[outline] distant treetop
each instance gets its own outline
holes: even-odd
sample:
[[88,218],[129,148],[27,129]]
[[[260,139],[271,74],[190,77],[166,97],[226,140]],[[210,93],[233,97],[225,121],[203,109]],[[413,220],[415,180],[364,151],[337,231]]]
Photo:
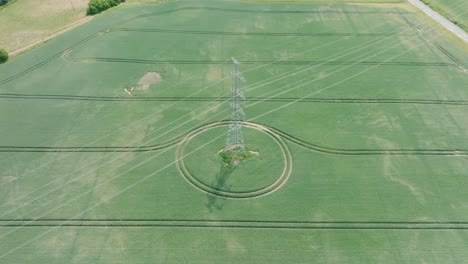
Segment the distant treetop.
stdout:
[[[124,0],[90,0],[88,3],[87,15],[93,15],[101,12],[112,7],[116,6],[121,3],[126,1]],[[4,1],[5,0],[0,0],[0,1]]]
[[0,48],[0,64],[6,62],[8,60],[9,56],[7,51],[3,49]]

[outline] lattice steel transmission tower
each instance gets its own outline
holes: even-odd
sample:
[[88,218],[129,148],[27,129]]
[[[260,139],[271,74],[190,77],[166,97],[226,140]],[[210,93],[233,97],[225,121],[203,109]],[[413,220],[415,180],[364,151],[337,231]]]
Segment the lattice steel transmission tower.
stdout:
[[227,151],[241,152],[245,152],[245,147],[243,135],[242,130],[242,125],[243,117],[245,114],[242,109],[241,104],[243,101],[245,99],[241,90],[241,83],[245,86],[246,81],[242,75],[239,70],[239,62],[235,58],[231,58],[234,64],[234,67],[232,72],[231,101],[231,118],[224,150]]

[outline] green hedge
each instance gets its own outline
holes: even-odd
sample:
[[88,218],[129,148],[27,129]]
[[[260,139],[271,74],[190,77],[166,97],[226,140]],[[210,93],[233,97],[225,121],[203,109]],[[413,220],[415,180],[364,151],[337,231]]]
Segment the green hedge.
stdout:
[[5,5],[10,1],[8,0],[0,0],[0,6]]
[[3,63],[7,61],[9,57],[8,52],[6,50],[2,49],[0,49],[0,63]]
[[101,12],[112,7],[116,6],[121,3],[126,1],[124,0],[90,0],[88,3],[87,15],[93,15]]

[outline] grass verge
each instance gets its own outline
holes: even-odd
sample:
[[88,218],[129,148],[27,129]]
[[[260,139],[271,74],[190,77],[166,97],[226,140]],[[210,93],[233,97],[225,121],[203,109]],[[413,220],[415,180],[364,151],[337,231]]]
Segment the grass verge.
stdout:
[[468,31],[468,15],[463,8],[459,8],[453,0],[444,1],[442,2],[438,0],[420,0],[429,7],[443,16],[453,23],[461,28],[466,32]]

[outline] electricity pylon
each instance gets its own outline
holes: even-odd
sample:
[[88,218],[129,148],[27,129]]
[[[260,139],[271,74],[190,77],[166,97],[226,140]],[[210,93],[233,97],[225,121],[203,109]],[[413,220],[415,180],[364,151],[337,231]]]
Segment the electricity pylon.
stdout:
[[239,70],[239,62],[235,58],[231,58],[234,64],[233,70],[231,74],[232,75],[231,98],[231,118],[228,130],[228,133],[224,149],[225,151],[244,152],[245,148],[244,140],[242,130],[242,125],[241,123],[245,114],[242,109],[241,103],[245,99],[240,88],[240,84],[242,83],[245,85],[246,81],[242,75]]

